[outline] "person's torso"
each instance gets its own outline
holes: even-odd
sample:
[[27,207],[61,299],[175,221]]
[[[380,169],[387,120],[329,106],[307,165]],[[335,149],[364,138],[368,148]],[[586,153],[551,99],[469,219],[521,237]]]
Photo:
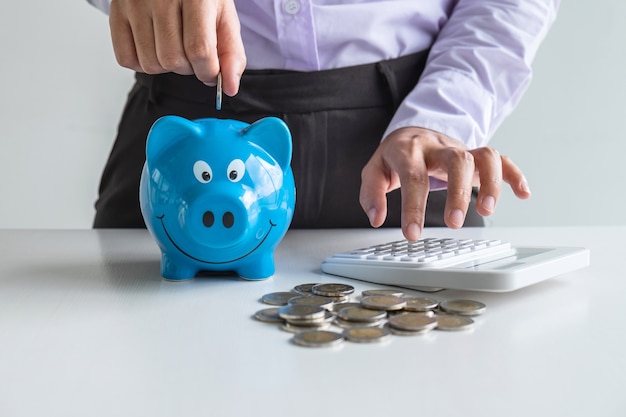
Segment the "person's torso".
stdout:
[[249,69],[285,69],[307,71],[335,68],[374,62],[398,57],[429,48],[442,27],[446,22],[455,4],[456,0],[235,0],[240,21]]

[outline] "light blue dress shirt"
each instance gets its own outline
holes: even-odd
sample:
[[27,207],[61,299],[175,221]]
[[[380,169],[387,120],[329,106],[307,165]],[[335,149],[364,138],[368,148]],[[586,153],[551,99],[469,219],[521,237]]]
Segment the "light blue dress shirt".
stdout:
[[[398,128],[416,126],[438,131],[463,142],[470,148],[484,146],[498,127],[519,102],[532,78],[531,63],[556,16],[560,0],[235,0],[240,21],[249,69],[283,69],[310,71],[350,66],[394,58],[431,48],[425,71],[415,89],[405,98],[388,127],[385,136]],[[110,0],[87,0],[107,13]]]

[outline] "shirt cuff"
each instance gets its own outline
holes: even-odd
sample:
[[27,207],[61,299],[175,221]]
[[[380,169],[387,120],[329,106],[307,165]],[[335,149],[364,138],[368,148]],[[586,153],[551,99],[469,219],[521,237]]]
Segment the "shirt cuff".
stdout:
[[110,6],[110,0],[87,0],[88,2],[89,3],[103,12],[108,15],[109,14]]

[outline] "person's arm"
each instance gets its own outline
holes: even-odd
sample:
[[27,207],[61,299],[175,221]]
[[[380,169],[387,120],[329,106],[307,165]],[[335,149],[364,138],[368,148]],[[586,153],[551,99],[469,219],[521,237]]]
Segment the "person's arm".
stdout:
[[385,136],[402,127],[418,126],[433,130],[458,139],[470,148],[484,146],[504,119],[511,113],[530,84],[532,73],[531,64],[540,45],[556,17],[559,0],[459,0],[432,47],[423,73],[417,86],[406,98],[396,113],[387,130]]
[[541,42],[555,18],[559,0],[459,0],[431,49],[425,70],[416,87],[401,104],[387,130],[379,148],[363,171],[360,202],[374,227],[381,226],[386,216],[386,193],[401,186],[403,200],[402,225],[405,236],[412,240],[417,239],[421,233],[429,184],[447,185],[448,193],[444,219],[449,227],[457,228],[462,226],[473,186],[480,186],[476,209],[482,215],[490,215],[494,210],[503,182],[508,183],[519,198],[529,198],[530,192],[523,174],[508,158],[500,156],[495,150],[484,146],[505,117],[512,111],[529,85],[531,77],[531,63]]
[[122,66],[140,72],[155,74],[171,72],[183,75],[194,75],[201,81],[210,85],[215,85],[218,73],[222,74],[224,93],[231,96],[235,95],[239,88],[239,82],[246,65],[245,53],[240,33],[240,26],[233,0],[192,0],[170,1],[148,0],[88,0],[91,4],[108,13],[113,47],[117,61]]

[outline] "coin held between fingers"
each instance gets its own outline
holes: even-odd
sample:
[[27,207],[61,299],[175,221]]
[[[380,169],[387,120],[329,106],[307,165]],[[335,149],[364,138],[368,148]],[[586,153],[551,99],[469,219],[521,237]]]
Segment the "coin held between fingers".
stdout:
[[222,93],[223,95],[222,88],[222,77],[221,72],[219,72],[217,77],[216,98],[216,110],[221,110],[222,104]]

